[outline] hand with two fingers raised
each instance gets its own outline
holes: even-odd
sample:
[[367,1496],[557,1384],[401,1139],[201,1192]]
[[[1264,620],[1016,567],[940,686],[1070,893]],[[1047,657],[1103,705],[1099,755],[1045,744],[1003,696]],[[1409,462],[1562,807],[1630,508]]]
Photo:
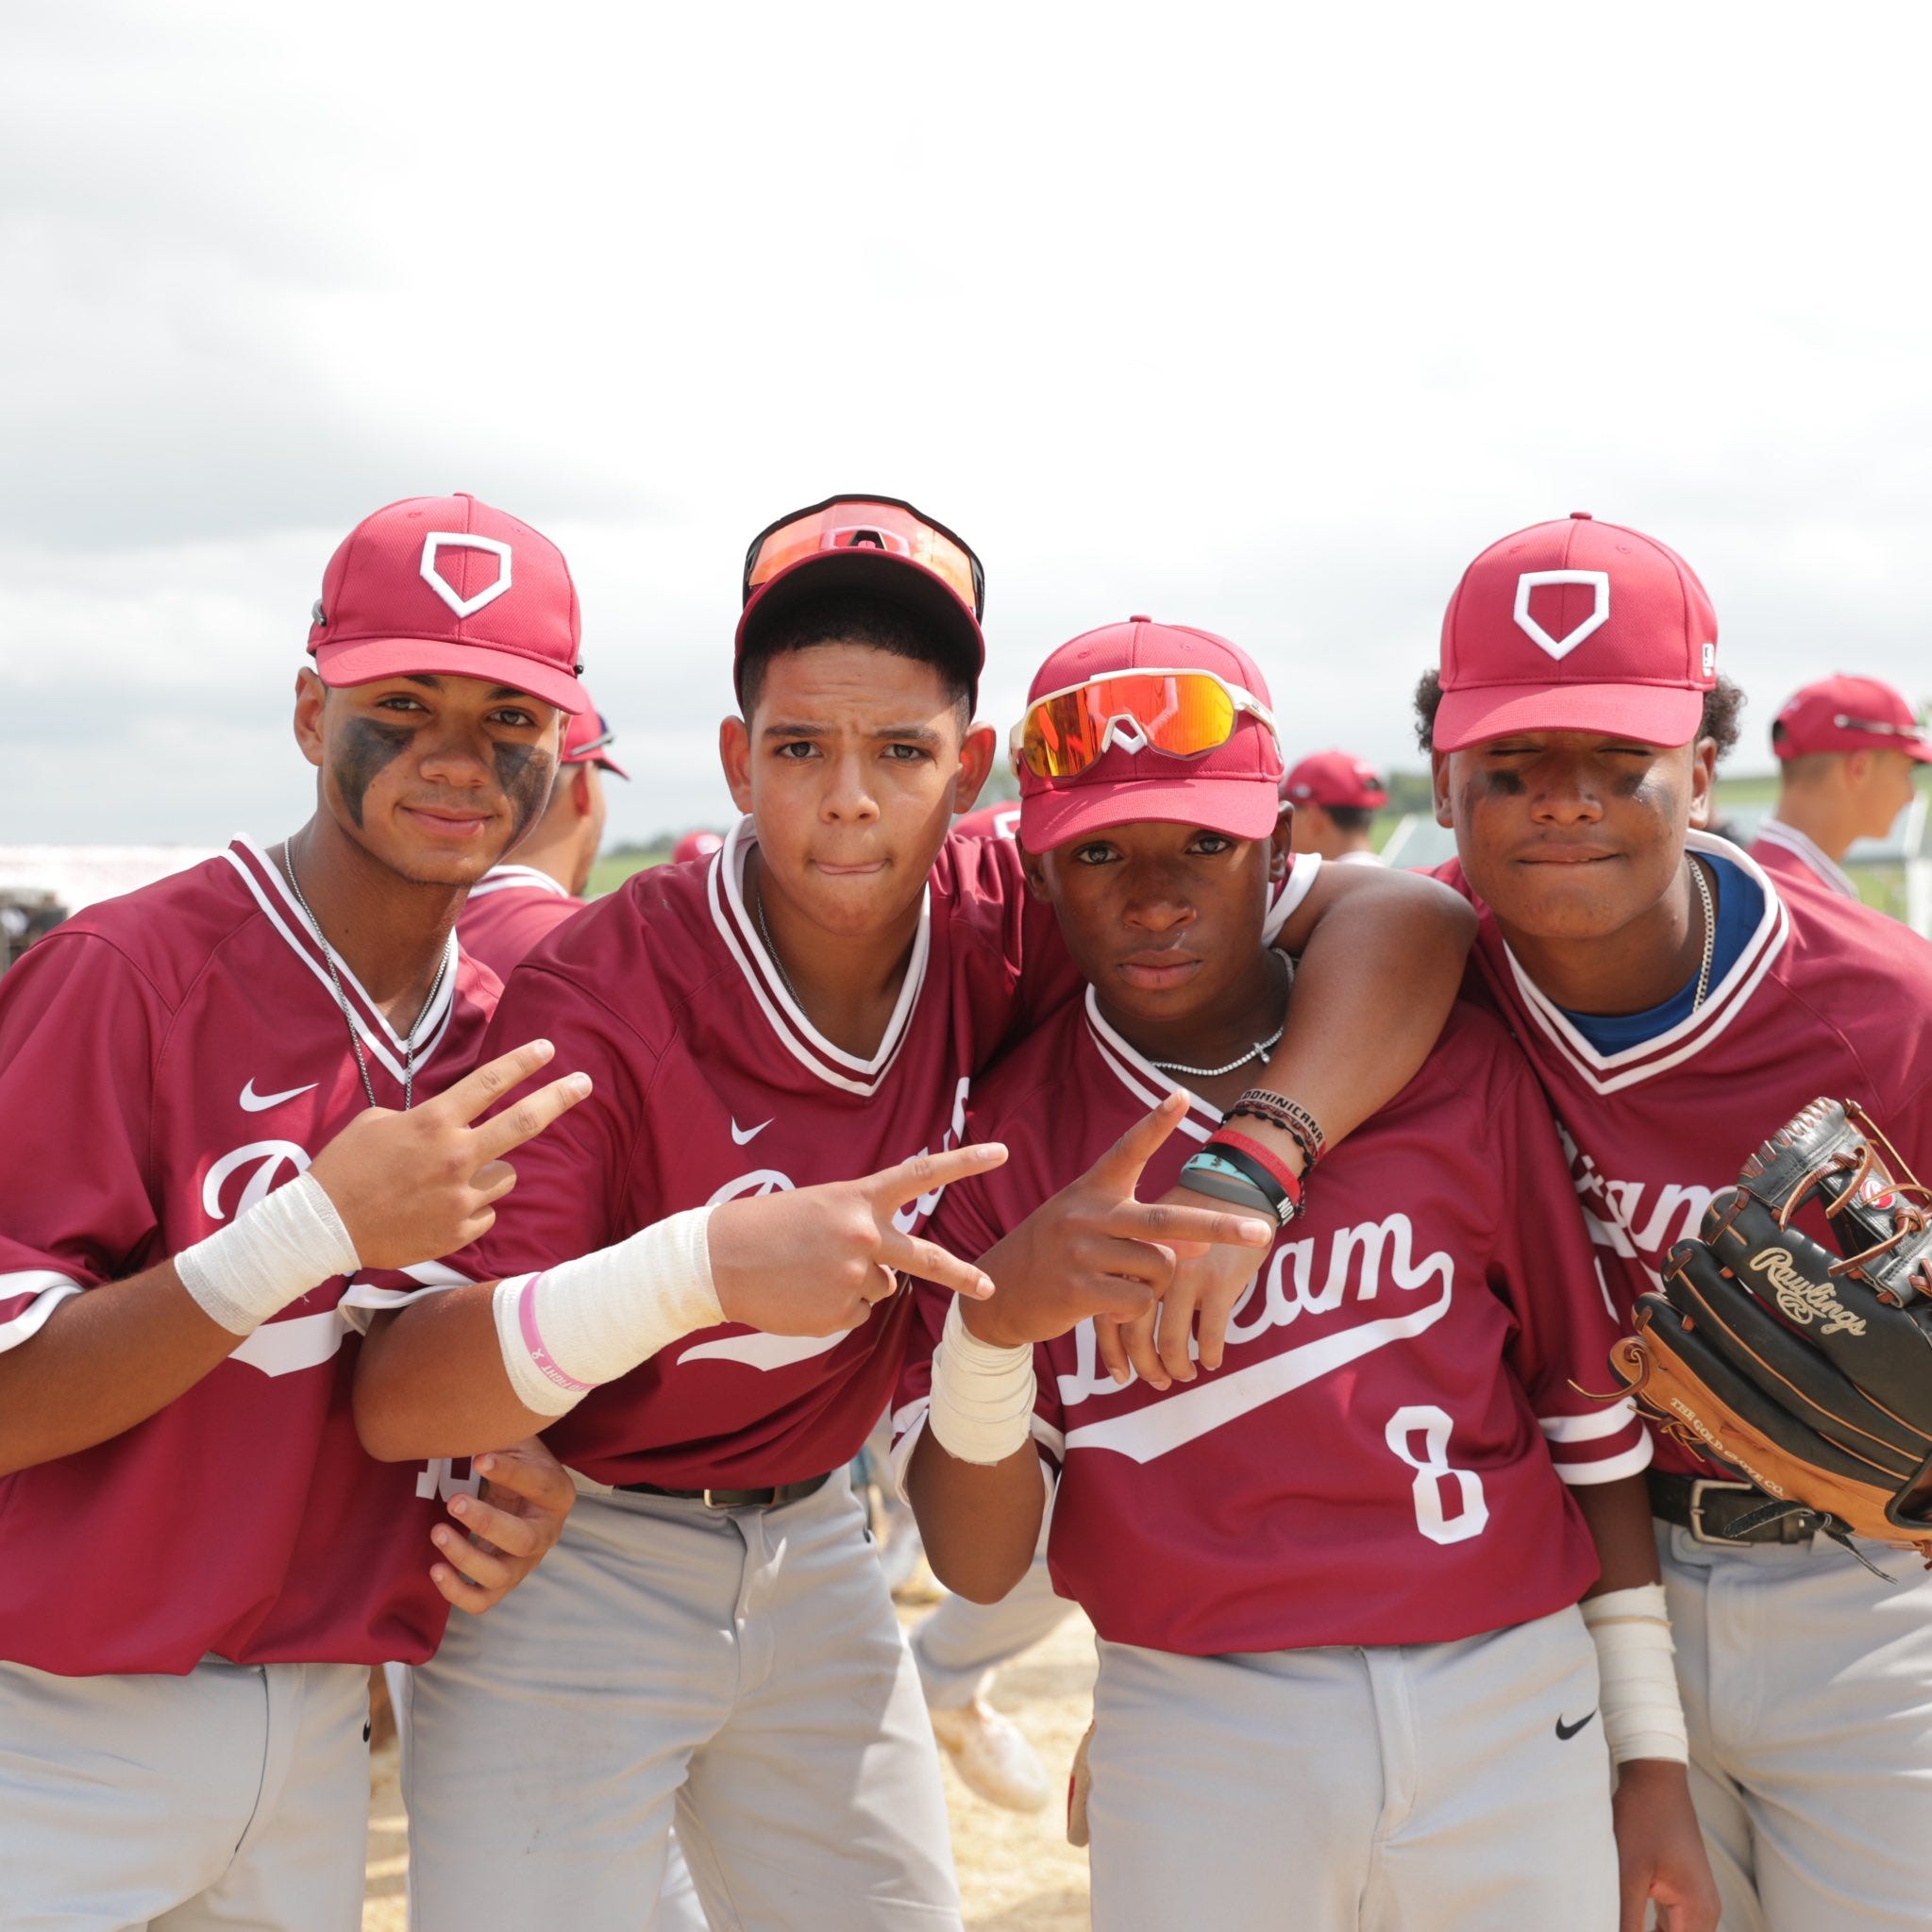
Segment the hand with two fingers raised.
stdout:
[[520,1098],[514,1105],[486,1121],[479,1117],[549,1062],[554,1050],[549,1042],[538,1039],[481,1066],[437,1096],[405,1112],[375,1107],[360,1114],[321,1151],[308,1170],[330,1199],[363,1268],[402,1268],[454,1252],[480,1237],[495,1221],[494,1203],[513,1187],[516,1174],[505,1156],[542,1132],[592,1091],[589,1076],[573,1072]]
[[[1196,1352],[1201,1368],[1218,1369],[1224,1353],[1227,1326],[1262,1257],[1254,1250],[1216,1243],[1180,1252],[1159,1301],[1123,1320],[1096,1320],[1098,1352],[1116,1381],[1125,1383],[1132,1371],[1158,1389],[1197,1379]],[[1178,1184],[1162,1196],[1159,1204],[1184,1213],[1209,1208],[1214,1200]]]
[[1144,1168],[1183,1119],[1187,1099],[1175,1093],[1130,1129],[1084,1175],[1046,1201],[980,1259],[998,1287],[991,1301],[964,1302],[961,1317],[972,1335],[991,1344],[1008,1346],[1053,1339],[1092,1316],[1099,1331],[1108,1319],[1142,1316],[1169,1290],[1179,1258],[1213,1250],[1235,1256],[1249,1275],[1275,1232],[1267,1219],[1216,1206],[1141,1201],[1135,1192]]
[[919,1276],[975,1301],[993,1292],[984,1271],[930,1241],[902,1233],[894,1222],[899,1209],[922,1196],[997,1168],[1007,1158],[1004,1146],[987,1142],[916,1157],[869,1177],[731,1200],[714,1209],[708,1229],[711,1281],[726,1319],[781,1336],[820,1336],[852,1329],[867,1318],[873,1305],[896,1292],[901,1273]]

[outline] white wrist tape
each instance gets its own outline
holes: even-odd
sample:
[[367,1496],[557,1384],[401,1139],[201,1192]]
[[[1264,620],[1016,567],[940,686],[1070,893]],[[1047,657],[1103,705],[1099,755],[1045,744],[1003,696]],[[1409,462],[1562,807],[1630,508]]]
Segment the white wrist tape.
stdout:
[[351,1274],[361,1264],[347,1232],[322,1185],[306,1172],[268,1194],[226,1227],[173,1257],[176,1274],[192,1298],[211,1319],[235,1335],[244,1336],[297,1299],[334,1276]]
[[674,1215],[611,1247],[533,1274],[501,1280],[493,1296],[493,1312],[505,1368],[518,1399],[533,1413],[562,1417],[596,1386],[615,1380],[672,1342],[726,1319],[713,1285],[708,1242],[709,1206]]
[[1004,1460],[1029,1441],[1035,1392],[1032,1345],[1002,1347],[981,1341],[965,1329],[958,1296],[954,1296],[932,1363],[932,1393],[928,1425],[940,1445],[958,1460],[987,1467]]
[[1682,1705],[1672,1660],[1674,1649],[1661,1584],[1612,1591],[1585,1601],[1580,1607],[1597,1650],[1600,1674],[1600,1705],[1612,1758],[1618,1764],[1638,1757],[1688,1763],[1688,1739]]

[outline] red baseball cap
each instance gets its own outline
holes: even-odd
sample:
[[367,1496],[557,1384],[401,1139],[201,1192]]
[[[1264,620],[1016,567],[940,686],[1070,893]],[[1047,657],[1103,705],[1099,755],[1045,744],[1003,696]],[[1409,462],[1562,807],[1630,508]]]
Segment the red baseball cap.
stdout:
[[[1073,778],[1040,778],[1020,764],[1020,840],[1031,852],[1044,852],[1083,834],[1123,824],[1150,821],[1205,827],[1246,841],[1268,836],[1278,823],[1283,764],[1273,730],[1251,713],[1240,712],[1225,743],[1196,757],[1178,756],[1117,741]],[[1077,636],[1051,653],[1032,680],[1027,705],[1115,674],[1138,671],[1206,671],[1271,708],[1268,688],[1257,664],[1235,644],[1211,632],[1135,616]]]
[[706,830],[689,832],[678,841],[671,853],[671,863],[684,863],[694,859],[704,859],[722,848],[724,839],[717,832]]
[[561,551],[533,529],[468,494],[398,500],[363,519],[339,546],[327,567],[307,646],[325,684],[345,687],[400,674],[458,676],[500,681],[573,714],[593,708],[580,681],[579,606],[574,585]]
[[1695,739],[1705,694],[1715,687],[1717,624],[1709,597],[1687,563],[1666,546],[1638,532],[1575,512],[1569,518],[1530,527],[1489,546],[1469,566],[1446,612],[1441,637],[1441,700],[1435,718],[1434,748],[1446,752],[1519,731],[1567,731],[1624,734],[1642,743],[1674,747]]
[[931,626],[953,649],[975,697],[983,663],[984,574],[978,558],[956,534],[902,499],[856,493],[834,496],[780,518],[755,536],[748,551],[741,585],[743,607],[734,640],[734,678],[747,647],[762,628],[803,601],[848,590],[899,604]]
[[1801,689],[1779,711],[1772,728],[1772,748],[1780,761],[1809,754],[1888,748],[1903,752],[1916,763],[1932,763],[1932,745],[1905,697],[1890,685],[1873,679],[1840,673]]
[[591,764],[628,781],[630,775],[610,753],[608,748],[614,735],[606,719],[591,706],[586,693],[586,708],[572,714],[564,738],[561,758],[563,764]]
[[1283,780],[1280,797],[1288,803],[1313,803],[1325,807],[1372,809],[1386,804],[1388,797],[1383,781],[1371,764],[1342,750],[1332,750],[1309,755],[1298,763]]

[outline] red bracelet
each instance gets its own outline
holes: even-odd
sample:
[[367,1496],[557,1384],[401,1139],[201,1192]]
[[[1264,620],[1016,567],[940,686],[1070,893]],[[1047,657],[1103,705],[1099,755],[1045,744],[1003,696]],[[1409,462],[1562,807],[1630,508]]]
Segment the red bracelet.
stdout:
[[1268,1146],[1256,1139],[1224,1125],[1216,1130],[1205,1144],[1209,1150],[1219,1143],[1240,1152],[1262,1167],[1285,1191],[1298,1213],[1302,1208],[1303,1197],[1302,1181]]

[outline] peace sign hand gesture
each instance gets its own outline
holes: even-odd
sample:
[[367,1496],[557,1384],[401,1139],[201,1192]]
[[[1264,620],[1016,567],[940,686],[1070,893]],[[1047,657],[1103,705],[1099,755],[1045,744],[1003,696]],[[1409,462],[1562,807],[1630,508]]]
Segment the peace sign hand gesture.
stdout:
[[972,1300],[993,1292],[985,1273],[932,1242],[900,1233],[893,1218],[899,1208],[923,1195],[1000,1167],[1007,1158],[1004,1146],[987,1143],[918,1156],[870,1177],[732,1200],[714,1208],[707,1230],[714,1289],[727,1319],[779,1335],[820,1336],[852,1329],[868,1317],[872,1305],[897,1291],[899,1271],[937,1283]]
[[479,1116],[546,1065],[555,1053],[550,1042],[538,1039],[481,1066],[438,1096],[404,1113],[381,1107],[364,1110],[316,1155],[310,1171],[323,1187],[346,1229],[362,1268],[398,1268],[453,1252],[480,1237],[494,1224],[494,1203],[515,1184],[515,1172],[504,1156],[539,1134],[591,1092],[589,1076],[574,1072],[521,1098],[514,1106],[479,1125]]
[[961,1309],[967,1330],[989,1344],[1011,1345],[1053,1339],[1090,1316],[1104,1329],[1108,1318],[1132,1319],[1151,1308],[1168,1288],[1179,1258],[1217,1252],[1250,1273],[1275,1232],[1265,1218],[1204,1207],[1141,1201],[1135,1193],[1145,1167],[1176,1128],[1186,1110],[1186,1096],[1173,1093],[1130,1129],[1082,1177],[1040,1206],[981,1259],[999,1289],[992,1302]]

